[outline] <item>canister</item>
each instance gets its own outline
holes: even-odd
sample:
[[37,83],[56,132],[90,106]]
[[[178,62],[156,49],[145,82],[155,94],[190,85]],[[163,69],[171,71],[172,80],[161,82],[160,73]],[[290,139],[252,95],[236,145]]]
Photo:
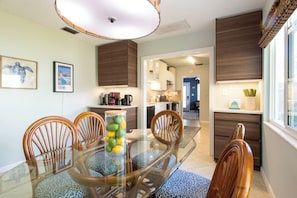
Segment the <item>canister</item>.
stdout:
[[120,156],[125,154],[126,152],[126,111],[122,110],[108,110],[110,111],[105,111],[105,124],[106,128],[105,141],[105,151],[107,155],[114,156]]

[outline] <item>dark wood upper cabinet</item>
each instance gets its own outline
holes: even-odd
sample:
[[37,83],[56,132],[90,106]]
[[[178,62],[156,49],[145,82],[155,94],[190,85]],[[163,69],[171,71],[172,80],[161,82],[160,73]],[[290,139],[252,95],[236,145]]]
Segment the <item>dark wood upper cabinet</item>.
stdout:
[[98,80],[99,86],[120,86],[137,87],[137,43],[130,40],[125,40],[123,41],[115,42],[98,46]]
[[260,26],[262,18],[262,11],[258,11],[250,13],[236,16],[225,18],[216,19],[216,81],[241,80],[262,79],[262,49],[258,46],[258,42],[262,35]]

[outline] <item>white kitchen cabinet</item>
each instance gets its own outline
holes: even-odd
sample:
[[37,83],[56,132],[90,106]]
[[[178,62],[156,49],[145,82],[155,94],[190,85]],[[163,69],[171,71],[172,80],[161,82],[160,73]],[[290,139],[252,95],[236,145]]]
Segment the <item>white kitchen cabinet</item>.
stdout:
[[167,64],[161,61],[158,61],[159,65],[159,76],[160,90],[167,90],[167,81],[169,78],[169,71],[167,69]]
[[148,63],[148,81],[159,81],[159,62],[155,60],[150,60]]
[[167,103],[156,103],[155,106],[155,115],[161,111],[168,109],[167,108]]
[[176,88],[175,86],[176,82],[176,78],[175,69],[176,71],[175,67],[169,67],[168,74],[169,72],[169,77],[168,79],[169,83],[167,87],[168,90],[175,90]]
[[167,64],[159,60],[152,60],[148,62],[148,82],[150,82],[150,89],[153,90],[163,91],[166,90],[175,90],[175,68],[173,68],[174,70],[174,72],[171,68],[171,71],[167,70]]

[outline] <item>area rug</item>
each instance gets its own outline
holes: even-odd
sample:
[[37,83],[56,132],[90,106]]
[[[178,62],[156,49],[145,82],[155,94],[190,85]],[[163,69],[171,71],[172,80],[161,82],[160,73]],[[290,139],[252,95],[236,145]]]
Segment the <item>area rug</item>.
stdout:
[[183,112],[183,119],[192,120],[198,120],[199,119],[198,112]]
[[189,142],[193,139],[196,134],[200,131],[201,127],[194,127],[188,126],[184,126],[184,136],[182,142],[180,143],[180,147],[182,148],[186,147]]

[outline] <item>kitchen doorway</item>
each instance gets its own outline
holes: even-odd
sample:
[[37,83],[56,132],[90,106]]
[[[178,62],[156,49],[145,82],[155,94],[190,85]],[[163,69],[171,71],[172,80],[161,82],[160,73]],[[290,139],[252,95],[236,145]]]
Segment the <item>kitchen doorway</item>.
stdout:
[[183,103],[183,118],[189,120],[199,120],[200,106],[200,76],[186,76],[188,77],[183,77],[183,101],[187,101]]
[[192,69],[185,69],[182,75],[176,74],[176,88],[181,92],[181,96],[179,108],[179,111],[182,115],[183,111],[183,105],[182,107],[183,101],[182,95],[183,89],[183,82],[182,76],[188,75],[196,74],[196,69],[199,68],[201,69],[201,84],[203,81],[203,85],[201,87],[201,93],[203,90],[202,98],[206,97],[205,98],[204,103],[200,105],[201,109],[200,110],[200,121],[204,121],[208,122],[212,120],[212,114],[210,113],[212,104],[212,100],[213,96],[212,88],[214,84],[214,76],[212,75],[214,72],[214,47],[210,47],[206,48],[200,48],[192,50],[179,51],[165,54],[159,54],[148,56],[141,56],[141,77],[140,75],[141,82],[141,91],[140,100],[141,100],[140,104],[141,108],[139,108],[139,117],[138,115],[139,120],[138,122],[140,127],[146,127],[147,113],[146,109],[150,98],[147,93],[148,88],[148,78],[147,73],[149,66],[150,60],[162,59],[162,60],[170,58],[184,56],[188,55],[207,54],[209,60],[208,64],[201,67],[200,68],[198,64],[193,66],[192,65]]

